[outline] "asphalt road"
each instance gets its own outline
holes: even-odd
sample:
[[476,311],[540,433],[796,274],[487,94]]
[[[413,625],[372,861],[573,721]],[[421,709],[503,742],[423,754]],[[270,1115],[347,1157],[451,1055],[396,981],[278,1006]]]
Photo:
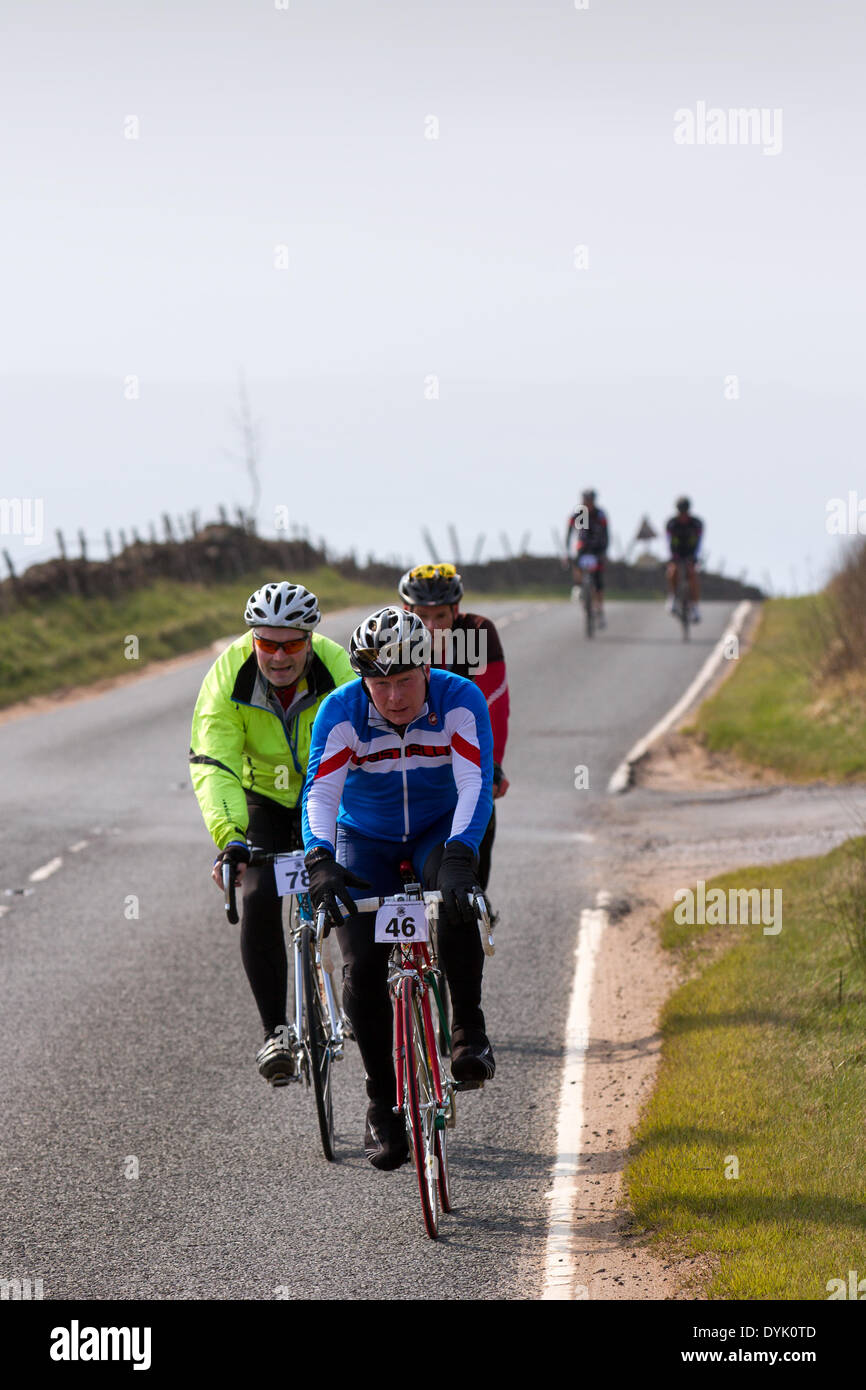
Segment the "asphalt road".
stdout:
[[[568,604],[491,603],[482,606],[501,626],[511,684],[512,720],[506,767],[512,789],[500,803],[491,895],[501,914],[496,957],[485,969],[485,1007],[499,1070],[484,1092],[463,1096],[450,1148],[455,1214],[444,1218],[438,1244],[424,1237],[413,1170],[379,1174],[366,1163],[361,1148],[365,1102],[361,1065],[353,1047],[335,1077],[339,1162],[328,1166],[320,1154],[312,1097],[295,1087],[273,1092],[257,1076],[258,1017],[240,963],[236,932],[224,923],[220,896],[209,879],[211,848],[188,780],[187,753],[191,711],[207,659],[51,712],[0,725],[5,851],[0,869],[0,960],[3,1134],[0,1143],[0,1278],[43,1278],[44,1298],[161,1299],[385,1298],[532,1299],[541,1293],[563,1037],[580,910],[594,903],[599,874],[598,838],[605,834],[606,783],[622,756],[682,693],[724,628],[731,604],[704,605],[705,622],[687,646],[660,604],[611,604],[609,629],[590,644],[580,636],[578,609]],[[344,641],[361,613],[347,612],[322,624],[327,634]],[[586,766],[590,787],[576,791],[574,769]],[[60,864],[36,882],[29,875],[59,858]]]

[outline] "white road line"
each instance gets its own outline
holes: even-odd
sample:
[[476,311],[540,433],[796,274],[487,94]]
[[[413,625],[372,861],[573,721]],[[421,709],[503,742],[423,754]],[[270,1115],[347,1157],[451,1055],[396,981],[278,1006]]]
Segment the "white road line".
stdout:
[[68,852],[73,853],[79,852],[89,844],[89,840],[81,840],[69,846],[68,847]]
[[496,620],[496,625],[498,631],[508,626],[512,623],[524,620],[534,610],[524,607],[513,611]]
[[35,870],[29,875],[29,882],[40,882],[46,879],[56,872],[62,865],[63,861],[62,856],[58,856],[47,862],[46,864]]
[[582,1130],[584,1119],[584,1094],[585,1060],[589,1036],[590,1003],[595,963],[601,938],[608,921],[609,892],[599,891],[595,909],[582,910],[575,957],[576,964],[565,1036],[565,1057],[560,1096],[557,1135],[557,1158],[554,1168],[550,1220],[546,1249],[545,1284],[541,1297],[543,1301],[572,1300],[575,1296],[575,1264],[573,1250],[573,1210],[578,1188]]
[[714,674],[724,656],[725,648],[730,639],[737,636],[752,606],[751,601],[742,601],[735,610],[730,624],[695,678],[682,696],[661,720],[642,738],[635,744],[617,768],[608,783],[608,793],[614,794],[626,791],[630,785],[632,767],[647,751],[652,744],[672,727],[686,711]]

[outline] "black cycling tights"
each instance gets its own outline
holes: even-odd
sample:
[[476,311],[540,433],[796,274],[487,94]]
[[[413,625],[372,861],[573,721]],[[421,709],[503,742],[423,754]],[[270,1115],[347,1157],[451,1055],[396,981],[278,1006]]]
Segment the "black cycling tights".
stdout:
[[[374,942],[374,913],[363,913],[345,919],[337,934],[344,962],[343,981],[343,1006],[352,1024],[365,1067],[368,1097],[393,1105],[396,1098],[396,1082],[393,1063],[393,1014],[387,983],[388,963],[392,947]],[[480,1006],[484,956],[477,928],[452,919],[448,912],[440,908],[438,928],[439,955],[451,992],[454,1028],[483,1031],[485,1022]],[[424,889],[434,889],[445,845],[439,844],[431,851],[423,868],[422,877]]]
[[[261,1018],[266,1036],[287,1022],[288,961],[282,922],[282,901],[276,891],[273,866],[269,863],[259,867],[247,866],[242,887],[241,957]],[[266,798],[247,793],[249,818],[248,839],[250,845],[268,852],[282,852],[301,847],[299,810],[286,808]]]

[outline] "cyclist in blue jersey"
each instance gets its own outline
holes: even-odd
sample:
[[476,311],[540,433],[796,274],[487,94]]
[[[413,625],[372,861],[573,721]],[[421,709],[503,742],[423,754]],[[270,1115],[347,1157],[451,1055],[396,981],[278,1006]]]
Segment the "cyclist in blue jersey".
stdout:
[[[303,836],[313,905],[324,907],[337,932],[344,961],[343,1006],[349,1018],[365,1065],[369,1103],[364,1140],[365,1153],[376,1168],[395,1169],[409,1157],[402,1115],[395,1115],[396,1087],[392,1053],[392,1013],[387,984],[388,946],[374,943],[374,914],[357,912],[354,901],[370,890],[377,897],[401,891],[400,861],[410,859],[423,887],[442,891],[438,933],[440,959],[450,987],[453,1008],[452,1073],[457,1081],[478,1082],[493,1078],[495,1064],[481,1007],[483,953],[469,894],[478,889],[478,849],[491,816],[493,779],[492,734],[486,699],[474,683],[444,670],[431,669],[432,643],[426,627],[414,613],[388,606],[367,618],[352,634],[349,651],[351,663],[361,678],[334,691],[321,707],[314,726],[303,805]],[[345,921],[338,902],[349,910]]]

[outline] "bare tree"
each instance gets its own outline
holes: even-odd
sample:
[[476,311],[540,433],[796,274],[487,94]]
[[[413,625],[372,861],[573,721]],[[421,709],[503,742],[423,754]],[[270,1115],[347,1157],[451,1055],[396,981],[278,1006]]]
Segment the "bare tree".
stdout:
[[[243,369],[238,370],[239,411],[233,418],[233,422],[240,435],[242,452],[241,461],[249,476],[252,494],[249,516],[255,529],[261,494],[261,487],[259,475],[259,466],[261,454],[261,423],[253,420]],[[227,450],[226,453],[237,462],[239,456]]]

